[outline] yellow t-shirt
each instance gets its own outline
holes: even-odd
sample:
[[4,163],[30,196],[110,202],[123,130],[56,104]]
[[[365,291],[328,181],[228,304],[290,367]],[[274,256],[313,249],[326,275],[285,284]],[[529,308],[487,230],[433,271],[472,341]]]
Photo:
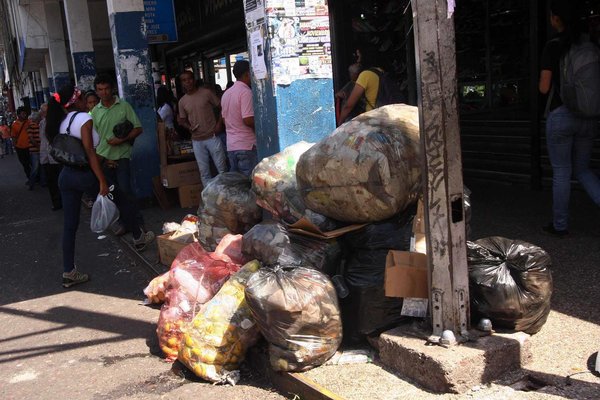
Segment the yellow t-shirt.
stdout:
[[379,76],[374,72],[369,70],[365,70],[361,72],[356,82],[356,84],[360,85],[365,91],[366,105],[365,110],[369,111],[375,108],[379,85]]

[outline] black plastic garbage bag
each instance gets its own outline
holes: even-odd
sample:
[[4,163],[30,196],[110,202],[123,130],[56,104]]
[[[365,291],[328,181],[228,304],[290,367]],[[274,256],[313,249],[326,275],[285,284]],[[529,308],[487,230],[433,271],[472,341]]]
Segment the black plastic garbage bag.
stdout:
[[550,256],[541,248],[526,242],[498,237],[491,237],[468,243],[468,261],[471,303],[474,317],[488,317],[495,326],[533,334],[538,332],[546,322],[550,309],[550,303],[553,287]]
[[344,333],[344,342],[350,344],[362,342],[368,336],[375,335],[392,328],[400,323],[407,318],[401,315],[403,298],[386,297],[383,285],[360,286],[360,287],[348,285],[349,293],[347,297],[340,300]]

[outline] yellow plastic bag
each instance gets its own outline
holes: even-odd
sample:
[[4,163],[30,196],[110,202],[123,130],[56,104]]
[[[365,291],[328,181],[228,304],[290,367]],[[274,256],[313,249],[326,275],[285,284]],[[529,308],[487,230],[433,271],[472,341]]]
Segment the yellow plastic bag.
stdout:
[[260,268],[259,262],[255,260],[246,264],[226,282],[212,300],[205,304],[190,324],[184,329],[183,338],[183,344],[180,349],[178,359],[198,376],[210,382],[236,384],[239,377],[238,367],[243,360],[247,349],[256,343],[260,335],[245,299],[245,287],[249,278]]

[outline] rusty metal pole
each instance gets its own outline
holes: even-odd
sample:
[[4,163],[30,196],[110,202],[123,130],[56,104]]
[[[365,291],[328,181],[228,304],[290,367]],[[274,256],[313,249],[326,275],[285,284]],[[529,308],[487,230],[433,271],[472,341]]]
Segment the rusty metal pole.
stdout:
[[[430,285],[430,305],[433,331],[429,341],[445,344],[453,344],[453,336],[459,340],[467,338],[469,326],[469,302],[464,210],[462,168],[458,114],[454,22],[452,15],[448,13],[448,0],[411,0],[413,16],[422,153],[424,154],[424,198]],[[454,335],[445,335],[442,341],[442,334],[449,329]]]

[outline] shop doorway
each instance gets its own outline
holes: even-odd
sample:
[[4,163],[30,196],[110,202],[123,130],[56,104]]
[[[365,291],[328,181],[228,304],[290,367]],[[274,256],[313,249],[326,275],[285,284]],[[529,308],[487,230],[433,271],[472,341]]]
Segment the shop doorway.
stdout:
[[217,58],[213,58],[210,62],[213,70],[213,83],[219,85],[224,90],[226,89],[228,82],[236,81],[233,75],[233,66],[237,60],[249,60],[248,51],[243,52],[226,54]]

